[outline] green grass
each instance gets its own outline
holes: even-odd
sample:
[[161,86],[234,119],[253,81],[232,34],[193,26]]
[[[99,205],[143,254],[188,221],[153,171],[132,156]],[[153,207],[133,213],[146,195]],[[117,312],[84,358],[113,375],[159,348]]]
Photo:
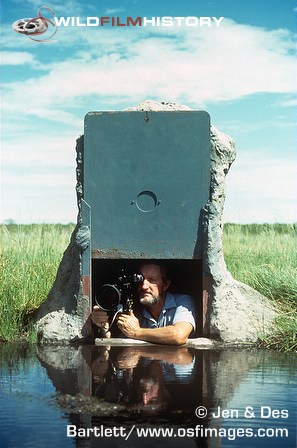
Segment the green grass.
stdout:
[[273,301],[274,305],[279,309],[280,316],[277,320],[273,336],[264,339],[262,343],[267,346],[283,350],[292,350],[297,348],[297,340],[296,336],[297,326],[296,308],[297,304],[297,287],[296,226],[283,224],[263,225],[246,225],[226,224],[224,228],[223,245],[225,259],[228,269],[236,279],[249,285]]
[[34,310],[44,301],[53,284],[62,255],[68,244],[74,225],[31,225],[0,225],[1,244],[0,261],[0,340],[9,341],[18,340],[22,338],[34,340],[34,330],[26,318]]
[[[1,244],[0,261],[0,340],[9,341],[24,339],[31,341],[35,340],[34,329],[26,317],[44,301],[53,284],[62,255],[68,245],[74,225],[12,225],[0,225]],[[280,311],[280,316],[276,323],[274,335],[261,341],[266,346],[283,350],[292,350],[297,348],[296,329],[297,325],[296,310],[296,279],[297,275],[296,256],[296,227],[292,225],[279,224],[269,225],[247,225],[225,224],[224,229],[223,246],[226,263],[234,278],[251,286],[273,301]]]

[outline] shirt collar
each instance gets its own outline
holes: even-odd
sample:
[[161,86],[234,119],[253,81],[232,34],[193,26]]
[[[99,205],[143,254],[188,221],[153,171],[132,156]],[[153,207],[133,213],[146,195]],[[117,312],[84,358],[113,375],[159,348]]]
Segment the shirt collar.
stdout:
[[[166,310],[170,309],[171,308],[176,308],[177,306],[175,298],[172,293],[168,292],[167,291],[164,304],[160,313],[160,316],[166,312]],[[148,319],[154,319],[151,315],[146,307],[144,307],[143,310],[143,316]]]

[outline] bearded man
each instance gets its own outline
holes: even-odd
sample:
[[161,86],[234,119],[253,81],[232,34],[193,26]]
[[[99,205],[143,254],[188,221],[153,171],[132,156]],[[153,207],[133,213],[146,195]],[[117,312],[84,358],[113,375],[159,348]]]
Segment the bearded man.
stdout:
[[[154,263],[146,263],[140,266],[140,272],[143,277],[143,281],[139,287],[139,301],[141,306],[141,310],[138,317],[135,316],[132,310],[128,314],[120,313],[117,317],[117,325],[123,335],[129,338],[160,344],[181,345],[185,343],[191,334],[195,332],[194,304],[191,296],[182,294],[172,294],[169,290],[170,282],[165,265]],[[103,330],[106,338],[111,336],[109,329],[108,316],[106,312],[95,306],[91,316],[93,323]]]

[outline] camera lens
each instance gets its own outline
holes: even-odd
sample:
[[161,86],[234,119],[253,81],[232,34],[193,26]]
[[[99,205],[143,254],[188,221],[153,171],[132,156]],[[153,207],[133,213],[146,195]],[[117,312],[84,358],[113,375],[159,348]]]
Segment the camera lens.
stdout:
[[115,310],[117,306],[120,302],[121,296],[119,289],[117,289],[115,285],[109,284],[103,284],[96,293],[95,298],[96,303],[99,307],[105,311],[110,311]]

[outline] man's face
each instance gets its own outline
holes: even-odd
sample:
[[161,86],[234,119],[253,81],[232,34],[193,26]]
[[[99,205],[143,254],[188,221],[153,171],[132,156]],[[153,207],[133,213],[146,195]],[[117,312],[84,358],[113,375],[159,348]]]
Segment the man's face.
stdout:
[[140,303],[143,305],[148,307],[161,301],[165,298],[166,292],[169,286],[170,281],[163,281],[160,270],[160,266],[153,264],[148,264],[141,267],[140,271],[144,278],[144,280],[140,287]]

